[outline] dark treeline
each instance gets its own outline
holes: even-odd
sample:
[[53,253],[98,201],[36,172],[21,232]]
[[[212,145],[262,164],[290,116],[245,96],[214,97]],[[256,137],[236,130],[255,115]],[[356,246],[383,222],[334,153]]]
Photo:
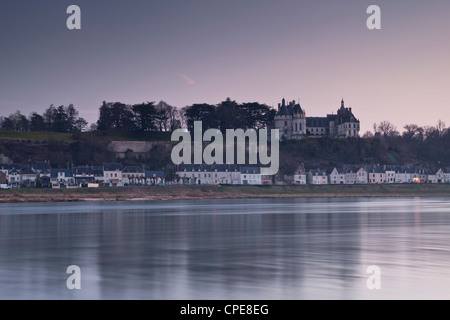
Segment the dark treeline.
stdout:
[[255,102],[239,104],[229,98],[216,105],[206,104],[195,104],[185,107],[180,110],[162,101],[155,105],[154,101],[133,105],[129,105],[118,102],[104,102],[100,109],[99,119],[97,123],[97,130],[102,131],[135,131],[139,132],[154,131],[167,131],[171,132],[176,129],[186,128],[191,132],[195,121],[202,121],[203,130],[207,130],[213,128],[222,130],[242,128],[243,129],[258,129],[265,128],[274,119],[275,111],[266,105]]
[[[255,102],[240,104],[228,98],[216,105],[208,104],[195,104],[179,109],[162,101],[158,103],[152,102],[145,102],[132,105],[120,102],[103,102],[99,109],[99,116],[98,121],[89,127],[89,131],[130,132],[171,132],[180,128],[192,129],[195,121],[202,121],[204,130],[215,128],[225,131],[227,129],[259,129],[267,127],[274,119],[275,111],[266,105]],[[86,120],[80,117],[78,112],[73,105],[55,107],[51,105],[42,115],[34,111],[27,117],[19,111],[7,117],[0,117],[0,129],[10,131],[39,131],[72,133],[86,131],[88,124]]]
[[56,132],[69,133],[80,132],[86,129],[88,123],[84,118],[80,117],[78,112],[73,105],[55,107],[52,105],[41,115],[36,112],[32,112],[28,118],[19,111],[16,112],[7,117],[0,117],[0,129],[10,131],[36,131],[40,132],[44,131],[49,132]]
[[101,131],[140,132],[149,132],[153,131],[170,132],[183,126],[183,116],[179,110],[163,101],[156,104],[153,102],[148,102],[132,105],[125,104],[120,102],[104,102],[100,108],[99,113],[99,118],[97,122],[97,130]]
[[224,132],[227,129],[259,129],[267,127],[274,119],[276,111],[266,105],[255,102],[239,104],[229,98],[224,101],[216,105],[204,104],[194,104],[183,109],[183,112],[185,116],[187,129],[191,132],[195,121],[202,121],[203,130],[214,129],[219,129]]

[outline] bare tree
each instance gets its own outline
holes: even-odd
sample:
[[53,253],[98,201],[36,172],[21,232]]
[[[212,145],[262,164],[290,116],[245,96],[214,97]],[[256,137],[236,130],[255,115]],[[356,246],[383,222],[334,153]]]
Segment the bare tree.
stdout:
[[403,137],[409,139],[423,139],[423,128],[418,126],[417,124],[408,124],[404,126],[405,131],[403,133]]
[[377,124],[374,125],[375,133],[385,137],[390,137],[399,136],[399,133],[394,125],[388,121],[382,121],[382,122],[377,125]]
[[366,131],[362,137],[363,138],[372,138],[374,137],[374,133],[373,133],[370,131]]
[[437,125],[436,128],[440,137],[441,137],[445,134],[447,130],[445,122],[444,122],[441,120],[439,120]]

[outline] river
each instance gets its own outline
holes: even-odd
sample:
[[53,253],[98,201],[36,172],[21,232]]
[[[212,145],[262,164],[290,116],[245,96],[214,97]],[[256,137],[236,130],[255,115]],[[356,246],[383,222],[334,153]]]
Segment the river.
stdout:
[[[248,299],[292,300],[311,299],[450,299],[450,198],[332,198],[328,199],[281,199],[161,201],[0,204],[0,299],[155,299],[176,300],[217,299],[223,300]],[[69,290],[67,286],[67,268],[72,265],[78,266],[81,289]],[[376,274],[368,273],[368,266],[377,266],[381,274]],[[378,289],[369,289],[368,282],[379,284]]]

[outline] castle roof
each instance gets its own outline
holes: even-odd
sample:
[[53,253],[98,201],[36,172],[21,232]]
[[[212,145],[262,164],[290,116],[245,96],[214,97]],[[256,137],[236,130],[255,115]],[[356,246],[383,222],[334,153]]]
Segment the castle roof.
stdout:
[[304,113],[303,109],[301,108],[300,104],[296,104],[295,101],[290,102],[287,106],[286,103],[285,99],[283,99],[281,104],[279,106],[279,110],[277,114],[279,116],[291,116],[295,114],[299,114]]
[[360,122],[354,115],[351,108],[346,108],[344,105],[344,100],[341,101],[341,106],[338,110],[336,118],[337,122],[336,124],[341,124],[351,122],[355,123],[359,123]]
[[306,126],[309,127],[321,127],[328,128],[329,126],[329,119],[326,117],[306,117]]

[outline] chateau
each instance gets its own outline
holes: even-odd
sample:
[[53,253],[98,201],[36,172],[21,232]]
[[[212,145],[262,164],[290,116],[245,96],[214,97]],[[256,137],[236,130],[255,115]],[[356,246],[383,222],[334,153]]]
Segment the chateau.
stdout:
[[352,112],[352,108],[346,108],[342,99],[341,103],[341,107],[337,110],[337,114],[329,114],[325,117],[306,117],[306,112],[301,108],[300,104],[296,104],[294,100],[287,105],[284,98],[278,106],[278,111],[275,117],[274,129],[280,129],[280,138],[285,139],[294,139],[298,140],[306,136],[322,136],[345,137],[358,137],[360,129],[360,121],[356,118]]

